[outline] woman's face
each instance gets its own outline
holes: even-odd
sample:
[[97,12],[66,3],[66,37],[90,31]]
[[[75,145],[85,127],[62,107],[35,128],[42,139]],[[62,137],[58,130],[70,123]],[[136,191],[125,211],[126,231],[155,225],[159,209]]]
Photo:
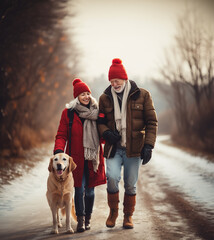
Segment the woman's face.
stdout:
[[78,96],[78,98],[79,100],[82,105],[88,105],[91,99],[91,94],[88,92],[84,92],[82,93]]

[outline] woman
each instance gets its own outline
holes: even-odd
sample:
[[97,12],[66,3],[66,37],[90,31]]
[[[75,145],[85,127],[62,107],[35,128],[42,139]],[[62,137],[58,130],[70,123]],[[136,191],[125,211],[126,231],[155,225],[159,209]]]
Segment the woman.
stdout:
[[[79,79],[73,79],[73,93],[74,99],[68,104],[66,104],[66,109],[63,110],[55,141],[54,154],[64,151],[66,145],[66,152],[68,155],[70,149],[70,154],[77,166],[77,167],[73,172],[75,192],[75,208],[78,222],[77,227],[77,232],[81,232],[90,229],[90,221],[94,203],[94,187],[106,183],[103,153],[102,147],[100,143],[97,128],[96,121],[98,117],[98,105],[96,100],[91,95],[91,91],[87,85]],[[74,113],[73,114],[72,128],[69,131],[69,111]]]

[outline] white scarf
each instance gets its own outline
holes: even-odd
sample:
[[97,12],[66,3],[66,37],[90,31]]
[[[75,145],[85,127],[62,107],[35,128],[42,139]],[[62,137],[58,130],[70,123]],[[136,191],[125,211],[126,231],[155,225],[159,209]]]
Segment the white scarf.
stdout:
[[113,97],[114,105],[114,115],[116,124],[116,128],[121,136],[121,146],[126,147],[126,126],[127,108],[127,101],[128,97],[131,87],[130,81],[128,79],[123,94],[122,102],[121,111],[120,108],[117,95],[112,86],[111,88],[111,92]]

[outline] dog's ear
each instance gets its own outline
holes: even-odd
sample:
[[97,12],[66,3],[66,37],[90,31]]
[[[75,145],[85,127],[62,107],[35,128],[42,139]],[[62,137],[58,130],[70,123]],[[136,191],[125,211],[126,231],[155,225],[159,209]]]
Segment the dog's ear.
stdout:
[[73,171],[76,167],[77,166],[73,160],[73,158],[71,157],[69,157],[69,172]]
[[53,157],[51,158],[50,159],[50,160],[48,168],[49,172],[52,172],[53,168],[53,159],[55,157]]

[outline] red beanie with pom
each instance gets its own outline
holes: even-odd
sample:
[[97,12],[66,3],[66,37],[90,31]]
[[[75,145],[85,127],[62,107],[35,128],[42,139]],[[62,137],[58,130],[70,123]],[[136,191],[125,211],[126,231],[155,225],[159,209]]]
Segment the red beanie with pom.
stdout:
[[80,79],[76,78],[75,80],[74,78],[72,85],[73,83],[73,94],[74,98],[75,98],[81,94],[81,93],[85,92],[89,92],[91,93],[90,89],[89,88],[86,83],[85,83]]
[[123,65],[122,64],[122,60],[118,58],[116,58],[112,60],[112,65],[110,67],[108,77],[110,82],[111,79],[119,78],[118,79],[128,80],[128,77],[125,69]]

